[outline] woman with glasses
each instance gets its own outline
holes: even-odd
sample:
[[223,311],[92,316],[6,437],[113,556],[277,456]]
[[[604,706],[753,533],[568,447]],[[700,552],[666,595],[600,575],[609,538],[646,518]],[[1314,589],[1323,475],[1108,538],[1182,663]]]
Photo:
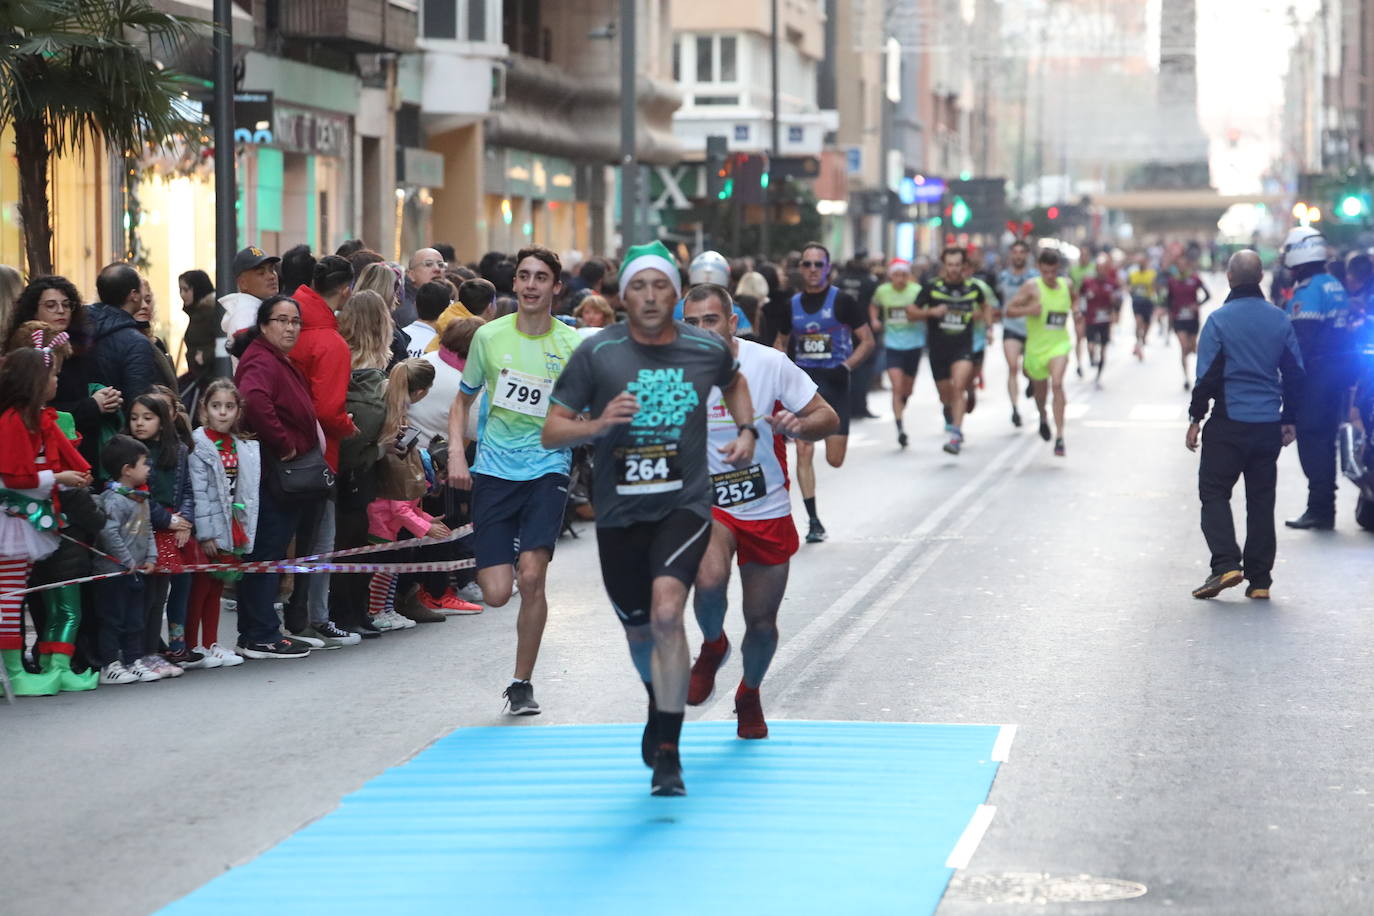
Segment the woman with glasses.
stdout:
[[[301,334],[302,319],[298,302],[287,296],[275,295],[260,303],[254,325],[236,337],[231,353],[239,360],[234,379],[243,399],[243,419],[246,430],[255,434],[260,442],[262,464],[259,518],[250,561],[283,560],[300,523],[306,500],[288,496],[280,487],[280,465],[319,449],[323,438],[306,379],[289,358]],[[274,607],[279,581],[278,573],[246,574],[238,585],[238,653],[252,659],[301,658],[310,652],[309,644],[283,635]]]
[[117,389],[95,383],[94,361],[90,353],[84,310],[77,288],[62,276],[42,276],[31,281],[19,295],[4,340],[12,340],[14,330],[28,321],[43,321],[55,331],[68,333],[72,354],[62,362],[58,377],[57,393],[50,403],[57,410],[71,414],[82,439],[80,450],[93,467],[97,466],[103,425],[107,418],[113,418],[112,429],[117,429],[122,420],[117,416],[122,404],[121,394]]

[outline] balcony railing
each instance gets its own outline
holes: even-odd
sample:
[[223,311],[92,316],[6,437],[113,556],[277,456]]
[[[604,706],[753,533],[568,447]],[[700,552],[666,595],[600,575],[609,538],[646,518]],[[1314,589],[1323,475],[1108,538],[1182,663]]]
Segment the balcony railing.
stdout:
[[414,49],[418,30],[418,14],[414,4],[403,0],[294,0],[281,6],[279,27],[283,35],[295,38],[304,38],[336,44],[356,52],[383,51],[408,51]]

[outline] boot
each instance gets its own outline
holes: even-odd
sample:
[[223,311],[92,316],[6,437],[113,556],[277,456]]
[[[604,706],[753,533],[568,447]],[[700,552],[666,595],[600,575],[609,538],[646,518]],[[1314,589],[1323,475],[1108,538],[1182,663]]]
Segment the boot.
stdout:
[[71,667],[71,656],[59,653],[40,656],[43,672],[57,675],[60,690],[64,692],[75,692],[97,689],[100,671],[92,668],[83,674],[75,673]]
[[54,673],[33,674],[26,672],[21,659],[21,650],[15,649],[0,650],[0,655],[9,678],[15,696],[49,696],[57,694],[60,689],[58,676]]

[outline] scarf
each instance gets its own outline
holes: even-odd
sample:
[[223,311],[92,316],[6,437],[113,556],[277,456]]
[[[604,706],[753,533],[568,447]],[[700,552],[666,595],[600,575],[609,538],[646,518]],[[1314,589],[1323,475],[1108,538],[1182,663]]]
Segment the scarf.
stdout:
[[441,346],[438,351],[441,360],[447,365],[461,372],[465,369],[466,360],[454,351]]

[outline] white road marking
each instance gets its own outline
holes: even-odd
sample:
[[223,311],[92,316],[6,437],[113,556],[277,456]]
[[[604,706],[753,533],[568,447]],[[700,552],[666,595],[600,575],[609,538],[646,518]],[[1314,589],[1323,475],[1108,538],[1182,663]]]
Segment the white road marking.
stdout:
[[960,869],[967,867],[989,826],[997,810],[995,806],[979,805],[945,863],[947,868]]
[[1077,401],[1071,401],[1065,407],[1065,421],[1080,419],[1087,414],[1090,409],[1090,404]]
[[1186,404],[1182,403],[1160,403],[1155,404],[1137,404],[1129,412],[1128,419],[1132,421],[1165,421],[1179,419],[1183,416]]
[[1015,723],[1001,726],[991,754],[991,760],[1000,763],[1008,761],[1010,748],[1017,730]]

